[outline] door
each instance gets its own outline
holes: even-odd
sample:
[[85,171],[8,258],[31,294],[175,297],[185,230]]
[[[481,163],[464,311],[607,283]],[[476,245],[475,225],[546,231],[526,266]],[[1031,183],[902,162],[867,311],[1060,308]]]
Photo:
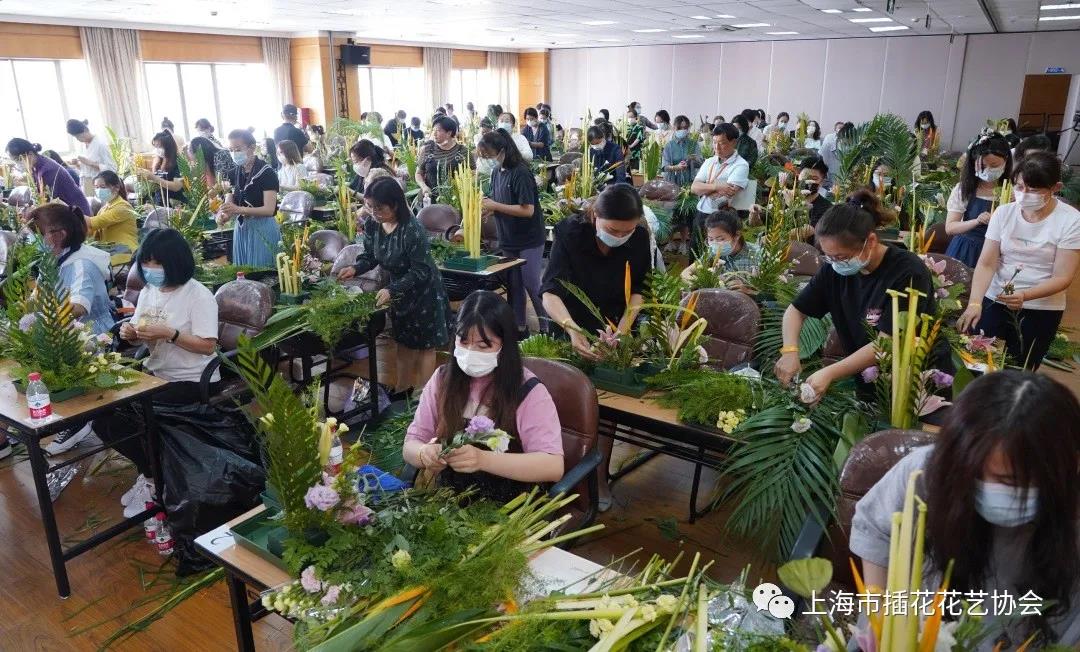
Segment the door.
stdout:
[[1042,74],[1044,75],[1026,75],[1018,123],[1018,129],[1023,136],[1036,133],[1061,131],[1071,80],[1071,75]]

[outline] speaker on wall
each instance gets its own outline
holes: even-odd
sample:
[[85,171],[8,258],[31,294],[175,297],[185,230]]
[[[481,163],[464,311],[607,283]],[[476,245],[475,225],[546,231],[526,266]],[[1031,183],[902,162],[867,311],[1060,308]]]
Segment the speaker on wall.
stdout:
[[370,46],[349,45],[341,45],[341,61],[343,65],[352,66],[366,66],[370,65]]

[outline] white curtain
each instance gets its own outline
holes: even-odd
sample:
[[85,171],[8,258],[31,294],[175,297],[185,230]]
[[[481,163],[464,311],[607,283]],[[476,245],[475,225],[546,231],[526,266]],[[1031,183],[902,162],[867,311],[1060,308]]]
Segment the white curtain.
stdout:
[[290,40],[286,38],[275,38],[263,37],[261,39],[264,62],[269,72],[271,85],[272,99],[278,107],[292,102]]
[[446,48],[425,48],[423,50],[423,63],[425,74],[427,106],[425,110],[429,112],[433,111],[436,107],[445,103],[449,100],[449,88],[451,73],[451,50]]
[[137,143],[142,141],[149,125],[144,118],[150,114],[147,104],[139,38],[136,30],[90,27],[81,27],[80,32],[83,51],[94,84],[101,113],[107,124],[120,136],[134,139]]
[[511,112],[515,115],[520,115],[518,111],[519,92],[518,81],[518,54],[514,52],[505,52],[489,51],[487,55],[487,71],[490,82],[495,94],[495,101],[504,107],[504,110]]

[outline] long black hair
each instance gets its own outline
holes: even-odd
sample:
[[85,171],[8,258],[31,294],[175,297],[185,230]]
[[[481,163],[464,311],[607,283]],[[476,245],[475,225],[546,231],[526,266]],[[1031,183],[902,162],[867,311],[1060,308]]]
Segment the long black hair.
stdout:
[[197,136],[190,141],[189,146],[193,157],[197,162],[199,153],[201,152],[208,172],[212,175],[216,175],[217,171],[217,158],[220,152],[224,151],[220,147],[208,138],[203,136]]
[[[466,339],[474,329],[482,340],[489,345],[493,336],[501,339],[502,344],[492,381],[479,400],[480,404],[486,406],[489,415],[497,427],[516,435],[516,415],[520,400],[520,389],[523,383],[524,372],[518,341],[518,333],[512,307],[503,299],[491,291],[479,290],[467,295],[458,312],[455,332],[458,339]],[[469,397],[472,378],[462,371],[453,358],[445,367],[440,404],[441,420],[435,432],[440,439],[446,439],[465,427],[463,413]]]
[[364,139],[358,141],[351,146],[349,152],[350,154],[360,160],[369,159],[371,164],[371,168],[388,168],[385,159],[385,154],[383,148],[368,140]]
[[[821,136],[820,125],[817,121],[812,120],[808,122],[807,129],[807,134],[811,139],[816,140],[821,140]],[[813,131],[810,131],[810,124],[813,124]]]
[[414,218],[403,190],[397,179],[390,177],[380,177],[365,186],[364,198],[370,200],[375,205],[390,208],[395,212],[395,221],[400,225]]
[[936,123],[933,114],[928,110],[924,110],[919,113],[915,121],[914,126],[915,130],[921,129],[921,123],[924,117],[927,119],[930,125],[930,129],[936,129]]
[[520,165],[524,165],[524,161],[516,145],[507,132],[501,129],[495,129],[482,136],[478,146],[488,157],[494,157],[500,152],[504,154],[504,159],[502,166],[505,170],[510,170]]
[[177,166],[177,157],[178,153],[176,141],[170,131],[161,131],[153,136],[152,141],[159,143],[163,150],[164,154],[163,158],[165,166],[164,169],[169,170]]
[[1044,375],[1008,369],[976,378],[959,396],[947,416],[925,470],[928,508],[927,530],[931,559],[939,569],[953,561],[952,587],[963,593],[981,589],[990,572],[991,526],[975,509],[977,486],[989,455],[999,453],[1007,457],[1013,473],[1012,486],[1038,488],[1038,508],[1025,554],[1011,565],[1021,571],[1016,585],[1054,603],[1035,620],[1035,631],[1048,632],[1046,620],[1070,612],[1072,594],[1080,578],[1080,556],[1076,555],[1080,509],[1080,404],[1070,390]]
[[960,186],[960,195],[962,200],[966,202],[975,196],[980,179],[976,175],[976,161],[983,156],[992,154],[1003,158],[1005,162],[1004,172],[995,184],[1000,185],[1011,178],[1012,166],[1012,158],[1009,145],[1005,138],[997,133],[981,135],[969,147],[964,168],[961,173]]

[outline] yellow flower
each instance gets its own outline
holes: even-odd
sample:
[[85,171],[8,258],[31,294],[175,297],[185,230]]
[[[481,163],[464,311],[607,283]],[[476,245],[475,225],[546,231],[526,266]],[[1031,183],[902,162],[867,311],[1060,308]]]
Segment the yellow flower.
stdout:
[[591,620],[589,626],[590,634],[594,637],[599,639],[606,633],[614,629],[614,623],[608,619],[600,619],[596,620]]
[[392,566],[399,571],[403,570],[411,565],[411,556],[407,551],[398,549],[392,556],[391,559]]
[[655,608],[651,605],[645,604],[639,613],[640,617],[646,622],[650,622],[654,621],[657,617],[657,613]]
[[672,612],[676,607],[678,603],[678,599],[670,594],[661,594],[656,601],[656,606],[663,611],[668,612]]

